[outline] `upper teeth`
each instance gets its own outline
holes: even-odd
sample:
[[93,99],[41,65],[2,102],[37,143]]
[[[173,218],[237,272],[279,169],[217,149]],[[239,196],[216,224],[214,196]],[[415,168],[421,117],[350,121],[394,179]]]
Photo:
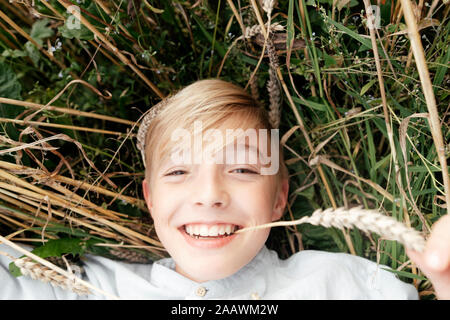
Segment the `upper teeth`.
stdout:
[[209,236],[216,236],[233,233],[237,227],[236,225],[228,224],[209,225],[199,224],[188,224],[190,225],[185,225],[185,229],[187,233],[192,235]]

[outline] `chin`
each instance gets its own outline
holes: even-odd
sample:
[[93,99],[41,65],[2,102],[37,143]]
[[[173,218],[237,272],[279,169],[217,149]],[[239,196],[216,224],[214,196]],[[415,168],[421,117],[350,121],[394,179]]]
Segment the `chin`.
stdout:
[[[256,255],[258,251],[254,252],[250,251],[240,252],[240,256],[237,250],[230,254],[216,255],[197,256],[193,259],[190,257],[178,257],[181,259],[174,260],[183,262],[181,263],[176,263],[178,272],[191,279],[197,282],[203,282],[222,279],[233,275],[250,262]],[[182,269],[182,272],[178,271]]]
[[[234,265],[232,266],[224,264],[220,265],[216,263],[213,265],[209,264],[204,266],[184,266],[184,274],[187,277],[197,282],[204,282],[223,279],[233,275],[241,269],[245,264],[241,265]],[[183,266],[179,267],[183,268]]]
[[174,260],[176,265],[176,271],[182,275],[196,282],[204,282],[226,278],[234,274],[249,263],[258,253],[265,243],[269,234],[270,230],[260,230],[259,232],[247,235],[244,233],[243,235],[239,234],[237,238],[220,248],[200,248],[192,246],[184,241],[175,243],[174,241],[161,241],[166,249]]

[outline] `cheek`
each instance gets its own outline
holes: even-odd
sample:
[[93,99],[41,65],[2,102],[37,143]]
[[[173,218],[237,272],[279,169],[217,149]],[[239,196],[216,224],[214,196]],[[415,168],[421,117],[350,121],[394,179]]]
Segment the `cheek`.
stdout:
[[155,227],[158,233],[161,227],[167,226],[170,212],[171,201],[165,197],[163,192],[158,192],[161,191],[157,188],[153,194],[153,200],[154,198],[151,214]]
[[235,202],[238,198],[239,203],[242,208],[246,208],[245,211],[251,214],[256,220],[261,221],[268,221],[270,220],[274,203],[274,191],[267,186],[263,185],[256,188],[245,188],[241,191],[237,191],[235,194]]
[[267,206],[271,206],[273,203],[275,198],[276,188],[272,183],[265,183],[260,189],[256,195],[257,195],[261,202],[265,204]]

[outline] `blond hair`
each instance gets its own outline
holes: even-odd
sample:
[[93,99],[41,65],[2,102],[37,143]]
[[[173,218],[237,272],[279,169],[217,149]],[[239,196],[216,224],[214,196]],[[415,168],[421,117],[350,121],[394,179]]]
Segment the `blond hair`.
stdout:
[[[143,132],[144,137],[141,148],[146,168],[145,178],[150,181],[152,170],[155,169],[155,164],[164,160],[172,146],[170,142],[171,134],[178,128],[182,127],[186,129],[193,127],[194,121],[202,120],[203,131],[221,126],[232,122],[234,128],[250,127],[256,129],[274,129],[270,122],[267,111],[247,93],[241,88],[231,83],[217,79],[208,79],[194,82],[176,93],[166,98],[155,107],[155,111],[150,116],[151,121],[141,125],[145,125]],[[284,163],[282,148],[280,145],[280,169],[277,174],[280,179],[288,177],[288,171]]]

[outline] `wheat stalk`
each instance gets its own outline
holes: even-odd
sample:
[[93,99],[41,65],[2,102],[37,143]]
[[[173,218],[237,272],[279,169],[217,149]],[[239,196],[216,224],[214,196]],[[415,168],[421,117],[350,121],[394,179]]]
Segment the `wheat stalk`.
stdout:
[[70,290],[80,295],[87,295],[91,293],[88,287],[83,284],[76,281],[76,278],[72,279],[66,276],[62,275],[55,271],[34,261],[34,260],[28,257],[22,257],[24,258],[15,259],[14,264],[20,269],[21,273],[25,276],[29,276],[33,279],[42,281],[46,283],[50,283],[56,287],[60,287],[66,290]]
[[327,227],[335,227],[340,229],[357,227],[359,229],[366,232],[374,232],[388,240],[395,240],[416,251],[421,252],[424,250],[426,242],[421,233],[414,229],[407,226],[391,217],[382,214],[376,210],[369,210],[358,207],[347,209],[341,207],[336,209],[329,208],[325,210],[319,209],[315,210],[310,217],[305,217],[292,221],[283,221],[244,228],[237,231],[235,233],[247,232],[247,231],[271,227],[297,225],[305,223]]

